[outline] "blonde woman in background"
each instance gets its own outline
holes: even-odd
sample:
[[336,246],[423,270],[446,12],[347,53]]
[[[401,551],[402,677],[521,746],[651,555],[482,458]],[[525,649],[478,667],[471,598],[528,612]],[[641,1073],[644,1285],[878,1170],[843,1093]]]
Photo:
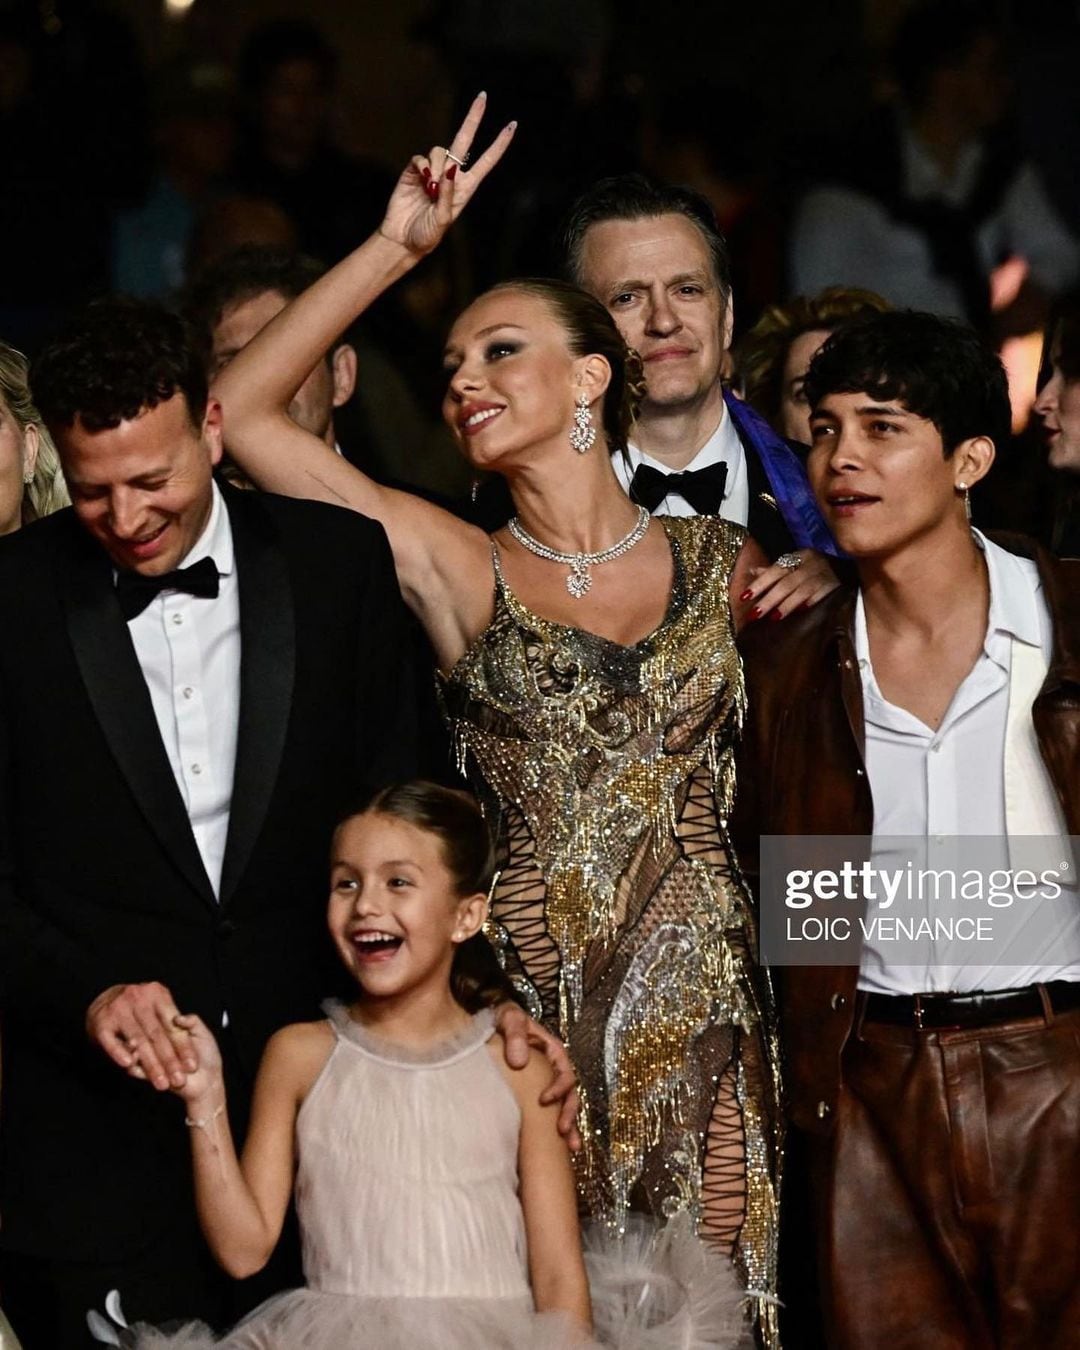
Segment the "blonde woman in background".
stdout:
[[[26,358],[14,348],[0,341],[0,534],[10,534],[27,524],[68,504],[69,499],[54,445],[33,404],[28,386]],[[0,1309],[0,1350],[19,1350],[19,1342]]]
[[810,445],[809,410],[802,387],[811,361],[830,333],[849,321],[866,318],[891,308],[888,303],[874,292],[853,287],[831,286],[813,296],[797,296],[785,302],[767,306],[753,327],[740,339],[735,350],[735,388],[785,439]]
[[57,453],[32,401],[27,378],[27,360],[20,352],[0,341],[0,535],[10,533],[69,504],[69,497],[61,472]]

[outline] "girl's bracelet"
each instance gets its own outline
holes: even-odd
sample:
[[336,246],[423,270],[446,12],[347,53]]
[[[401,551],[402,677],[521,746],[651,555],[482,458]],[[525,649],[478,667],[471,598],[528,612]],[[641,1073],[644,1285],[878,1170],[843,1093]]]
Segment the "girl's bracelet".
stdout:
[[210,1125],[214,1124],[217,1120],[225,1111],[225,1105],[223,1101],[209,1115],[199,1118],[194,1118],[185,1116],[185,1125],[191,1128],[198,1129],[206,1131]]

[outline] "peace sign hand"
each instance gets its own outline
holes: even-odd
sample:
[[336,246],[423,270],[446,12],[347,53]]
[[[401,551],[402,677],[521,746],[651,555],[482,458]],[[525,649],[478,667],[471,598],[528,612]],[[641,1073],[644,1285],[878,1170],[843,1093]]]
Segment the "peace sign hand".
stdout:
[[502,130],[470,169],[465,170],[472,144],[486,108],[486,93],[476,97],[449,148],[435,146],[428,156],[414,156],[401,175],[391,197],[379,232],[385,237],[400,244],[419,257],[428,253],[436,247],[488,174],[500,160],[513,137],[517,123],[512,121]]

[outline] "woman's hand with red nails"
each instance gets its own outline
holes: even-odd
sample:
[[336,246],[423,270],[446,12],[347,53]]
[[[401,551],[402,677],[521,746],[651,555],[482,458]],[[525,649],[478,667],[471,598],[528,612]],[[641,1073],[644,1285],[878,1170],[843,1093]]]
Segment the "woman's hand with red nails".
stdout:
[[431,252],[439,243],[452,223],[462,212],[473,194],[502,157],[514,135],[516,123],[512,122],[503,128],[471,168],[459,172],[457,162],[466,162],[486,108],[486,94],[480,94],[473,102],[449,149],[436,145],[427,156],[414,156],[401,175],[389,202],[380,232],[384,237],[403,246],[418,257]]

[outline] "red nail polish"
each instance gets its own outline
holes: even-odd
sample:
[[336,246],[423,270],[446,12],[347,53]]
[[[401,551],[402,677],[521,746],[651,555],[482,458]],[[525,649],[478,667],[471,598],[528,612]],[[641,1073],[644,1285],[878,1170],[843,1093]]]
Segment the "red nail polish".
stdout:
[[740,601],[746,601],[752,598],[753,593],[751,589],[747,589],[739,597]]
[[762,612],[760,607],[755,607],[750,611],[749,616],[750,619],[757,619],[761,617]]
[[437,182],[431,179],[425,186],[427,193],[432,200],[437,200],[439,193],[439,186]]
[[770,614],[770,619],[775,621],[779,621],[783,618],[783,614],[777,610],[773,610]]
[[421,174],[425,181],[431,179],[431,173],[429,168],[425,166],[421,170]]
[[449,180],[453,180],[456,176],[458,166],[454,162],[447,170],[445,176]]

